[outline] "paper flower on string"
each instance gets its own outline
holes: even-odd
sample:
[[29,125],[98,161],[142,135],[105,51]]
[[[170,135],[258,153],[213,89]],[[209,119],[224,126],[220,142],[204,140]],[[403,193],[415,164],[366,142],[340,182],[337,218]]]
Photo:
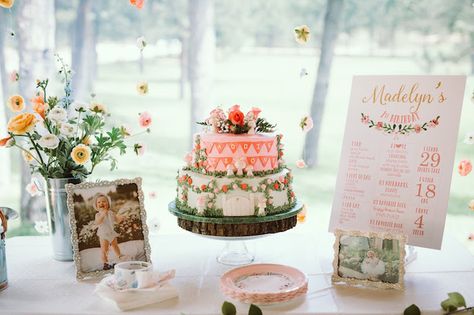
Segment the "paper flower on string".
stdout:
[[149,89],[148,84],[147,82],[139,82],[136,87],[137,91],[140,95],[144,95],[148,93]]
[[467,176],[472,170],[472,165],[470,161],[468,160],[463,160],[459,163],[458,167],[458,171],[461,176]]
[[301,78],[308,75],[308,73],[306,69],[307,68],[302,68],[300,71],[300,78]]
[[142,9],[144,5],[145,0],[129,0],[129,1],[131,5],[136,7],[138,9]]
[[25,189],[32,197],[36,196],[40,196],[41,194],[40,190],[39,189],[34,181],[31,181],[30,183],[25,186]]
[[474,199],[472,199],[469,203],[468,205],[469,209],[473,210],[474,212]]
[[14,5],[15,0],[0,0],[0,7],[6,8],[9,9]]
[[35,221],[35,223],[34,227],[37,232],[41,234],[45,234],[49,233],[49,227],[47,222],[45,221]]
[[299,26],[294,29],[295,35],[295,40],[300,44],[305,44],[309,41],[310,37],[310,30],[308,26],[306,25],[303,25]]
[[15,112],[19,112],[23,111],[25,107],[25,103],[23,97],[19,95],[14,95],[8,98],[7,104],[11,111]]
[[300,223],[304,223],[306,221],[307,215],[307,209],[306,205],[303,205],[303,209],[297,214],[297,222]]
[[152,123],[152,119],[151,115],[147,112],[144,112],[140,114],[139,119],[139,125],[144,128],[146,128],[150,127]]
[[11,82],[15,82],[19,81],[20,75],[19,77],[19,73],[15,70],[14,69],[11,73],[10,71],[9,78]]
[[139,156],[143,156],[145,152],[145,148],[146,149],[144,144],[140,143],[136,143],[134,146],[134,152]]
[[464,143],[469,145],[473,145],[474,143],[474,131],[472,132],[470,132],[465,135]]
[[305,116],[301,119],[300,124],[300,128],[301,128],[303,132],[307,132],[312,129],[314,125],[313,122],[312,118],[309,116]]
[[305,168],[307,166],[304,160],[302,159],[298,159],[300,160],[297,160],[295,164],[296,164],[297,167],[301,169],[301,168]]
[[141,36],[137,38],[136,43],[137,47],[141,50],[142,50],[146,47],[147,43],[144,36]]

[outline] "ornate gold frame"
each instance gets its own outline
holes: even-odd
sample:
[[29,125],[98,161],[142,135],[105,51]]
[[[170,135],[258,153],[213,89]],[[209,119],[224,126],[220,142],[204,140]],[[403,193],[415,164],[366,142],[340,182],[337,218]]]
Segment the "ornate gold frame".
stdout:
[[[334,244],[333,274],[331,279],[333,284],[338,284],[359,285],[387,289],[391,289],[404,290],[405,259],[405,251],[406,237],[405,235],[385,233],[368,232],[358,231],[346,231],[337,229],[335,233],[336,238]],[[399,277],[397,283],[388,283],[380,281],[365,280],[339,276],[338,272],[340,243],[341,236],[362,236],[370,238],[389,239],[394,239],[399,241],[400,252],[399,267]]]
[[146,222],[146,212],[144,206],[144,195],[142,189],[142,179],[139,177],[132,179],[120,179],[112,181],[88,182],[77,184],[69,184],[65,185],[67,196],[67,204],[70,216],[71,239],[73,250],[73,254],[76,270],[76,279],[81,280],[88,278],[98,278],[113,272],[113,269],[107,270],[100,270],[89,272],[85,272],[81,271],[80,264],[81,259],[79,250],[78,241],[77,221],[76,220],[74,210],[73,193],[75,189],[85,189],[106,186],[115,186],[133,183],[137,185],[139,205],[140,207],[140,215],[142,223],[142,227],[144,238],[144,247],[147,262],[151,262],[151,249],[148,238],[149,231]]

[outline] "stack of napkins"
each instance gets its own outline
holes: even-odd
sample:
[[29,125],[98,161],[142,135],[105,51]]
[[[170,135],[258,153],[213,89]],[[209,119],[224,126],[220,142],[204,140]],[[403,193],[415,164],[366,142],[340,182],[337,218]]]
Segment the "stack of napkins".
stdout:
[[140,289],[117,289],[115,283],[115,277],[112,275],[105,278],[97,285],[95,292],[102,298],[115,305],[119,310],[124,311],[137,308],[148,305],[157,303],[177,297],[178,297],[178,291],[169,282],[170,279],[174,278],[175,272],[174,270],[157,275],[155,285],[148,288]]

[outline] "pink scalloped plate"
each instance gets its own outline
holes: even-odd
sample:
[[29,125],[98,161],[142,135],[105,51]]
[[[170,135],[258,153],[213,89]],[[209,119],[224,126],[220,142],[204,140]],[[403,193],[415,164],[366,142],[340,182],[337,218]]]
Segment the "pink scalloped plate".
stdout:
[[247,266],[239,267],[226,272],[221,278],[220,284],[222,292],[226,296],[245,303],[250,303],[263,305],[287,302],[301,296],[305,295],[308,289],[308,280],[304,273],[295,268],[283,265],[275,264],[253,264]]

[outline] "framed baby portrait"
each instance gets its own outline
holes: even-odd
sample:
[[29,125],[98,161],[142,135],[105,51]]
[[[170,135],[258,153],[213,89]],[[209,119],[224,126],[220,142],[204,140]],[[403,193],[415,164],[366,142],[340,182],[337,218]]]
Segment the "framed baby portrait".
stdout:
[[148,239],[148,229],[146,223],[146,213],[144,207],[144,198],[141,186],[141,178],[123,179],[113,181],[89,182],[74,185],[66,184],[67,200],[70,217],[72,243],[76,268],[76,275],[78,279],[97,277],[113,272],[113,268],[117,263],[125,261],[143,261],[150,262],[150,247]]
[[406,237],[403,235],[397,235],[382,233],[336,230],[335,234],[336,238],[334,246],[335,251],[333,264],[334,272],[332,276],[332,282],[336,284],[340,283],[354,285],[370,286],[372,287],[397,289],[402,290],[404,287],[404,275],[405,247]]

